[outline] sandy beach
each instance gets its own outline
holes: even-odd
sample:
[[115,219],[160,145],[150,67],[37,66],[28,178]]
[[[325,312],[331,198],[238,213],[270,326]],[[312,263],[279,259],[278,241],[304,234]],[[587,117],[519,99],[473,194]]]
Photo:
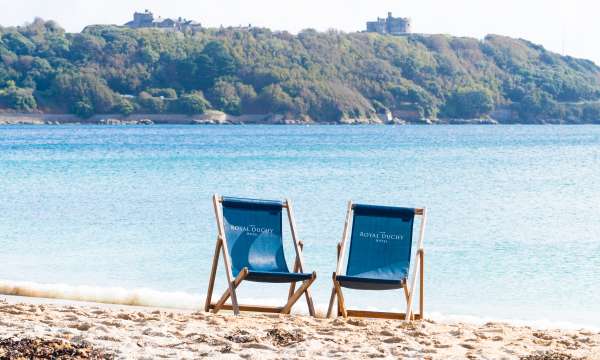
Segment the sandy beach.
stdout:
[[387,320],[353,319],[319,319],[296,315],[289,316],[244,314],[236,317],[226,311],[217,315],[198,312],[74,302],[17,297],[1,297],[0,302],[0,358],[11,358],[7,345],[27,341],[27,346],[50,340],[73,349],[80,347],[89,349],[80,352],[79,358],[112,358],[135,359],[168,358],[188,359],[204,357],[213,358],[240,359],[349,358],[486,359],[600,359],[600,333],[589,330],[539,329],[515,326],[503,323],[488,323],[481,325],[427,321],[409,323]]

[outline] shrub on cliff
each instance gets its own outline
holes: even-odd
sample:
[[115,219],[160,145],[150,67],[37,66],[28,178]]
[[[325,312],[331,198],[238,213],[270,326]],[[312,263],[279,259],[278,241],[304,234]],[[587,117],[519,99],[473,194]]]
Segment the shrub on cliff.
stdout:
[[91,71],[82,71],[84,72],[66,73],[59,74],[54,81],[49,95],[54,98],[58,102],[70,107],[79,102],[84,103],[92,107],[93,111],[100,113],[106,113],[111,112],[117,103],[118,99],[114,92],[107,86],[106,82]]
[[87,99],[81,99],[83,100],[76,101],[72,106],[71,111],[76,115],[82,118],[88,118],[94,115],[95,110],[93,104]]
[[153,96],[146,92],[141,92],[138,97],[138,102],[140,106],[142,112],[149,113],[161,113],[165,111],[166,107],[165,102],[163,98],[157,96]]
[[37,103],[34,97],[31,89],[25,89],[13,87],[10,87],[4,91],[0,91],[0,104],[4,104],[8,107],[16,110],[22,112],[31,112],[37,110]]
[[179,97],[179,98],[175,103],[175,107],[176,112],[192,115],[201,114],[205,112],[210,106],[210,104],[204,97],[201,91],[196,91],[191,93],[185,94]]
[[444,106],[443,113],[444,117],[468,119],[478,118],[488,114],[494,109],[494,101],[493,96],[489,90],[481,87],[473,87],[469,88],[460,88],[452,92]]

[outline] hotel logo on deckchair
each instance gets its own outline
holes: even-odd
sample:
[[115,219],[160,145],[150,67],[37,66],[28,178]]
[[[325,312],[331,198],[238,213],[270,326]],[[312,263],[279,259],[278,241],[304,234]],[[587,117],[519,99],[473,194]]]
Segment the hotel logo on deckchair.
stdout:
[[230,224],[230,228],[232,231],[239,232],[244,232],[248,234],[248,235],[252,235],[257,236],[257,235],[267,233],[265,234],[270,234],[274,233],[274,229],[272,228],[265,227],[261,227],[253,225],[242,226]]
[[389,234],[385,232],[376,232],[378,233],[370,232],[362,232],[362,230],[359,234],[360,237],[364,238],[373,239],[378,243],[388,243],[389,240],[403,240],[403,236],[398,234]]

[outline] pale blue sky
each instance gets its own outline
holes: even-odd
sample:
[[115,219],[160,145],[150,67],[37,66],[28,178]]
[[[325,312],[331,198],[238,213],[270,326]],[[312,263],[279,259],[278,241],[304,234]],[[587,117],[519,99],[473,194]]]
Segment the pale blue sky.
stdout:
[[543,45],[550,50],[592,60],[600,65],[600,23],[597,19],[600,15],[600,2],[596,0],[415,0],[217,0],[100,0],[93,1],[72,0],[0,0],[0,25],[20,25],[31,20],[36,16],[57,21],[69,31],[80,31],[85,25],[103,23],[122,24],[129,20],[133,11],[147,9],[164,17],[184,17],[196,20],[206,26],[235,25],[249,24],[294,32],[310,27],[320,30],[334,28],[346,31],[363,30],[366,20],[385,16],[389,10],[398,16],[407,16],[413,18],[413,28],[415,32],[448,34],[481,38],[487,34],[492,33],[524,38]]

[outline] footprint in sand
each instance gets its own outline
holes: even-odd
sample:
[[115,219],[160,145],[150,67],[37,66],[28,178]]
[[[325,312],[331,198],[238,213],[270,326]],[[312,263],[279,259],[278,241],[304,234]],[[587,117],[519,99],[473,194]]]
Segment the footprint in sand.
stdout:
[[109,333],[111,331],[108,328],[102,325],[99,325],[95,327],[96,330],[101,331],[105,333]]
[[533,338],[533,343],[537,345],[545,346],[549,346],[554,342],[551,340],[536,339],[538,338],[534,339]]
[[534,331],[533,336],[539,339],[546,340],[552,340],[555,338],[551,335],[543,332],[535,332]]
[[96,340],[106,341],[115,342],[120,342],[121,340],[121,339],[114,337],[106,335],[103,335],[95,337]]
[[448,333],[451,335],[457,337],[459,337],[463,335],[463,331],[459,328],[458,329],[452,330]]
[[142,334],[144,335],[156,337],[164,337],[167,336],[163,333],[159,331],[156,331],[151,328],[147,328],[143,330]]
[[110,326],[118,328],[122,327],[124,325],[120,322],[115,320],[106,320],[98,322],[103,325]]
[[392,332],[388,330],[384,330],[380,332],[380,335],[387,336],[394,336],[394,332],[393,334]]
[[243,348],[266,350],[274,351],[278,350],[273,347],[265,344],[257,343],[249,342],[251,343],[243,343],[239,345]]
[[132,316],[130,314],[126,313],[120,313],[115,316],[119,319],[126,320],[132,320]]
[[208,321],[209,326],[210,325],[222,325],[223,323],[223,321],[219,318],[213,318]]
[[347,323],[354,326],[365,327],[368,325],[366,321],[359,319],[352,319],[352,318],[347,320]]
[[93,325],[90,323],[85,322],[83,323],[76,324],[76,326],[74,326],[77,330],[84,331],[86,331],[90,329]]
[[63,316],[63,320],[70,321],[78,321],[79,319],[79,317],[75,315],[70,314]]
[[315,331],[320,335],[329,336],[335,335],[335,332],[333,330],[329,330],[329,329],[327,330],[319,330]]
[[382,358],[386,357],[385,354],[377,353],[371,353],[366,355],[370,358]]
[[393,344],[404,342],[404,340],[403,338],[394,336],[383,340],[384,343]]

